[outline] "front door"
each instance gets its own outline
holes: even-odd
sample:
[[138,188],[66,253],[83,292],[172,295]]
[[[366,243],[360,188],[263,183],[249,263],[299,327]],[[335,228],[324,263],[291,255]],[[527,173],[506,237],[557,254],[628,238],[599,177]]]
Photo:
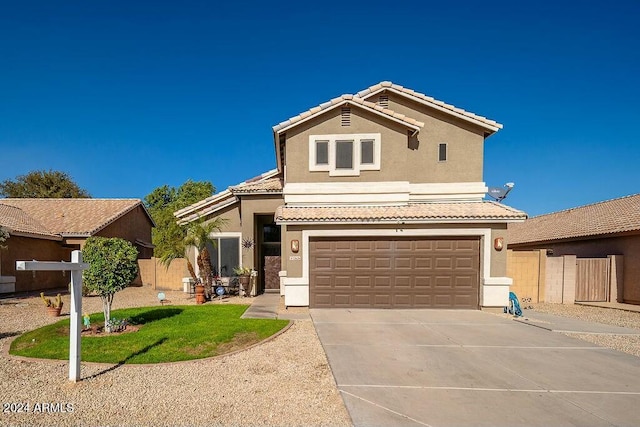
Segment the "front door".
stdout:
[[279,291],[280,287],[280,280],[279,273],[281,269],[281,241],[280,226],[273,222],[273,216],[263,216],[261,223],[262,232],[260,238],[260,252],[259,250],[261,273],[261,283],[265,291]]
[[279,273],[281,266],[281,259],[280,254],[276,256],[264,256],[264,270],[265,286],[265,290],[280,290],[280,282]]

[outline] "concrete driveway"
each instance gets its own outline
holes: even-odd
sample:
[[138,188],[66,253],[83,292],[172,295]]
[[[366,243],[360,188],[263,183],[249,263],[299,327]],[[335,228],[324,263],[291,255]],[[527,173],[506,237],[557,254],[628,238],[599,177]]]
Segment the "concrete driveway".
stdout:
[[640,358],[600,347],[547,330],[481,311],[428,310],[311,309],[311,315],[343,398],[355,426],[612,426],[638,426],[640,421]]

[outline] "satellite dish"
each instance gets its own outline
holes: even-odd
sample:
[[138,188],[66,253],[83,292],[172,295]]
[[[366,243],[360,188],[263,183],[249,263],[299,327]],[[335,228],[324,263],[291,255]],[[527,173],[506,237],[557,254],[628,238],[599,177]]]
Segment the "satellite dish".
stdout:
[[488,195],[496,200],[503,197],[506,193],[507,190],[503,188],[497,187],[490,187],[488,191]]
[[516,185],[512,182],[508,182],[502,187],[489,187],[487,195],[492,198],[498,202],[500,202],[506,198],[508,194],[513,188]]

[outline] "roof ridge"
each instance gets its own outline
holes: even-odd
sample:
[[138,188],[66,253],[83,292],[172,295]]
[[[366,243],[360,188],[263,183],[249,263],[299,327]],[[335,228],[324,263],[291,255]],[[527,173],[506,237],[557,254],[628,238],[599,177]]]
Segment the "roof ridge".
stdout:
[[612,202],[617,201],[624,199],[633,197],[640,196],[640,193],[636,193],[634,194],[628,195],[591,203],[584,205],[569,208],[557,211],[546,213],[531,217],[530,219],[535,219],[567,212],[574,211],[594,206]]
[[450,111],[464,116],[468,118],[482,122],[486,125],[495,128],[494,132],[502,128],[504,126],[496,121],[485,117],[436,99],[423,93],[414,90],[394,83],[390,81],[383,81],[356,93],[355,97],[362,98],[375,93],[376,92],[388,89],[392,89],[405,94],[436,105]]

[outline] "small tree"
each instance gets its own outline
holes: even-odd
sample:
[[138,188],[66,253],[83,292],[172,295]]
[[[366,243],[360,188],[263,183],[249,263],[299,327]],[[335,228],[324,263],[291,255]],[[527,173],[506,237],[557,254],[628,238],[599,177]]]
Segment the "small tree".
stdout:
[[196,282],[200,282],[200,278],[198,278],[186,252],[189,247],[194,245],[198,250],[198,255],[196,259],[197,264],[200,270],[200,275],[205,285],[211,286],[212,270],[210,256],[207,246],[216,244],[216,240],[210,236],[211,234],[220,230],[225,223],[225,219],[219,217],[206,223],[202,218],[181,228],[181,234],[179,238],[172,241],[170,245],[166,245],[169,249],[160,259],[167,269],[173,259],[185,257],[187,261],[189,271]]
[[88,290],[97,293],[102,299],[105,322],[105,331],[110,332],[109,323],[112,303],[115,293],[127,287],[136,277],[138,273],[137,259],[138,251],[131,243],[123,239],[119,238],[89,237],[82,252],[84,261],[90,264],[89,268],[83,271],[83,283],[87,285]]
[[12,198],[86,198],[90,197],[89,193],[77,185],[68,174],[63,172],[50,170],[38,170],[32,171],[25,175],[18,176],[15,181],[8,179],[4,181],[0,182],[0,196]]

